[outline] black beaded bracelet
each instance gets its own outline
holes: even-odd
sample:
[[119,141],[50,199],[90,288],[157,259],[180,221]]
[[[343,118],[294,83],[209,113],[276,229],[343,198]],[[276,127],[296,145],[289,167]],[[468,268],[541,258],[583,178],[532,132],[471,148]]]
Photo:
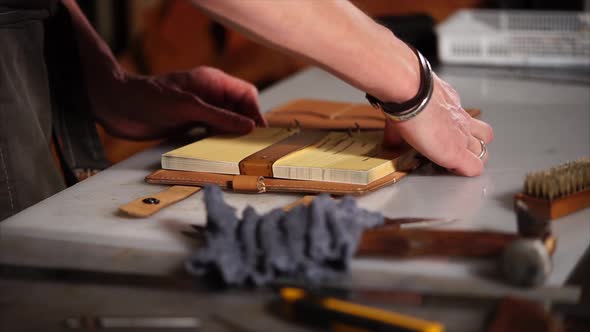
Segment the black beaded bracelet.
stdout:
[[377,108],[381,108],[386,113],[395,121],[405,121],[412,118],[421,112],[426,106],[430,100],[433,92],[433,75],[431,67],[426,58],[416,49],[412,46],[408,45],[414,52],[419,60],[420,68],[420,86],[417,94],[410,100],[402,103],[388,102],[384,102],[373,96],[367,93],[366,97],[371,105]]

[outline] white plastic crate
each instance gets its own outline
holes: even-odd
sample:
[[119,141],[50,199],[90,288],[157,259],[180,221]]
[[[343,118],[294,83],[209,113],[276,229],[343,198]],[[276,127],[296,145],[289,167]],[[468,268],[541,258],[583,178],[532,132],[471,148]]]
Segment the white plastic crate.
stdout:
[[489,10],[483,9],[470,9],[459,11],[437,26],[438,47],[439,57],[442,63],[463,64],[542,66],[590,66],[590,13],[584,12],[522,11]]

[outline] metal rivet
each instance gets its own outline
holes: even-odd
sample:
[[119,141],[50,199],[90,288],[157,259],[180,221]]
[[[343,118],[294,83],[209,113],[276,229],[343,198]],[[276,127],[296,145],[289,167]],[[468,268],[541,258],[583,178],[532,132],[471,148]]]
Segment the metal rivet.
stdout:
[[160,202],[160,200],[156,198],[152,197],[144,198],[142,202],[146,204],[159,204]]

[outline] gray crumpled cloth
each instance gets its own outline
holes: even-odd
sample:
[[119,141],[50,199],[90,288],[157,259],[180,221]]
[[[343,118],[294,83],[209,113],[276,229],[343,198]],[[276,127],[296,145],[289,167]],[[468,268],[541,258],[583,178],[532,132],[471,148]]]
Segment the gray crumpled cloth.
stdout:
[[285,213],[280,207],[260,216],[250,205],[245,209],[241,220],[236,217],[236,209],[225,202],[220,188],[216,186],[209,186],[204,189],[204,200],[207,211],[207,223],[205,227],[205,246],[198,249],[186,262],[187,271],[192,275],[219,278],[227,285],[264,285],[279,277],[292,277],[314,282],[340,277],[348,271],[350,260],[356,250],[363,230],[383,224],[384,218],[380,213],[370,212],[358,207],[354,199],[348,196],[337,201],[324,194],[317,196],[309,206],[300,205]]

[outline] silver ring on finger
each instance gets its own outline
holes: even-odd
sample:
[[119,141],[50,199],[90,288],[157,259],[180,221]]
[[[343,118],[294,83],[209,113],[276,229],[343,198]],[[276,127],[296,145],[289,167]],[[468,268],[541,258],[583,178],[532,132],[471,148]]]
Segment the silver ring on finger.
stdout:
[[481,147],[481,151],[479,155],[477,157],[481,160],[483,160],[485,157],[487,153],[487,149],[486,145],[483,140],[479,139],[478,139],[480,143]]

